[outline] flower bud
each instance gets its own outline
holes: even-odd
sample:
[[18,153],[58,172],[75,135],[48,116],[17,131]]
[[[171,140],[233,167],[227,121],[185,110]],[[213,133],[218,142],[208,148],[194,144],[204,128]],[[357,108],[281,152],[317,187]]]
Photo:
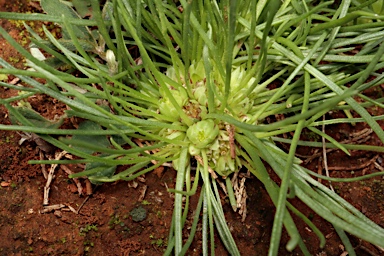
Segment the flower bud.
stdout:
[[193,93],[195,98],[198,102],[199,104],[203,106],[207,106],[207,101],[208,103],[206,88],[205,86],[201,86],[201,87],[196,88]]
[[[180,87],[176,89],[169,89],[172,87],[168,86],[167,86],[169,90],[170,90],[172,95],[180,107],[184,106],[188,99],[188,94],[185,88],[181,87]],[[163,98],[167,98],[167,93],[166,95],[165,89],[161,88],[159,90],[160,94]]]
[[116,74],[118,70],[118,62],[117,62],[114,54],[112,50],[108,49],[106,52],[106,57],[107,65],[109,69],[109,73],[112,75]]
[[177,121],[179,120],[179,114],[178,112],[172,103],[166,98],[162,98],[159,102],[159,110],[161,114],[170,118],[172,118],[172,120]]
[[193,84],[195,84],[199,81],[204,80],[205,76],[205,71],[204,66],[202,61],[197,62],[199,63],[195,63],[191,65],[189,69],[190,77],[191,80]]
[[199,121],[188,128],[187,132],[187,136],[193,146],[200,149],[206,148],[210,143],[214,142],[214,141],[219,133],[219,129],[217,125],[215,124],[213,120],[209,119],[207,120]]
[[166,136],[167,139],[172,139],[183,140],[185,137],[185,133],[181,131],[175,131]]
[[194,145],[190,144],[189,148],[189,152],[191,156],[195,156],[199,154],[200,154],[201,150],[201,149],[195,147]]
[[235,166],[235,159],[232,159],[229,154],[221,156],[220,156],[218,160],[217,161],[215,171],[221,176],[227,176],[232,173],[236,171]]
[[[179,113],[176,108],[172,103],[167,97],[162,89],[160,89],[160,93],[164,96],[159,101],[159,109],[160,113],[168,117],[172,117],[174,121],[179,121]],[[180,87],[179,90],[171,90],[173,96],[178,105],[178,106],[183,107],[186,102],[188,98],[187,92],[184,88]]]

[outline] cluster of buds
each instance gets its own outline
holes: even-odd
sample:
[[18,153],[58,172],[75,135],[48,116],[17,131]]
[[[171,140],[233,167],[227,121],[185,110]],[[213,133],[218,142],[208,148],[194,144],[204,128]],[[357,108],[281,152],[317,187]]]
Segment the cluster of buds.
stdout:
[[[208,110],[208,102],[205,70],[202,61],[191,65],[189,69],[189,79],[191,91],[189,96],[185,84],[181,86],[175,87],[167,84],[167,86],[179,107],[196,123],[190,126],[182,137],[189,142],[189,152],[191,156],[198,156],[203,149],[207,153],[209,166],[221,176],[226,176],[233,172],[236,172],[241,166],[241,162],[236,153],[238,150],[237,146],[230,131],[226,128],[228,124],[205,117]],[[254,78],[246,79],[244,68],[238,67],[231,73],[230,91],[227,104],[228,108],[225,111],[240,121],[247,119],[248,112],[252,110],[253,102],[246,94],[254,82]],[[173,104],[168,98],[164,90],[160,89],[160,96],[158,107],[158,112],[174,122],[183,123],[179,113]],[[222,103],[219,99],[224,98],[224,82],[217,71],[213,71],[211,75],[216,89],[214,106],[219,109]],[[178,74],[173,67],[170,67],[165,74],[175,82],[185,82],[184,74]],[[167,136],[181,136],[180,131],[167,131]]]

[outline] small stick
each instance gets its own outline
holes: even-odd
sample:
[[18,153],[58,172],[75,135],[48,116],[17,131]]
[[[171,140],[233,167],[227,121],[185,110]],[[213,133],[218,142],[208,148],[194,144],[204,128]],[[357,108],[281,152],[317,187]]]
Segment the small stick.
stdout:
[[377,254],[368,248],[362,245],[359,245],[359,248],[365,251],[371,255],[372,256],[379,256],[382,254]]
[[[54,174],[55,168],[59,165],[57,164],[52,164],[48,175],[46,184],[44,188],[44,194],[43,205],[45,206],[49,205],[49,197],[50,185],[52,181],[54,178]],[[67,152],[65,151],[63,151],[55,155],[55,160],[60,160]]]
[[[137,145],[138,143],[139,147],[143,148],[144,146],[141,142],[140,140],[136,139],[135,141]],[[157,161],[155,160],[151,160],[152,164],[156,165],[157,163]],[[151,154],[151,152],[147,150],[143,151],[149,155]]]
[[91,196],[87,196],[80,206],[79,207],[76,212],[78,215],[80,211],[84,205],[90,197]]
[[370,165],[374,162],[375,162],[378,157],[378,154],[371,159],[366,162],[359,165],[357,165],[352,167],[346,166],[348,167],[342,166],[336,166],[330,167],[327,169],[332,170],[342,171],[347,170],[357,170],[362,169],[369,166]]
[[221,187],[225,195],[229,195],[228,194],[226,187],[224,183],[218,179],[216,179],[216,182],[218,182],[220,187]]
[[376,162],[374,164],[376,168],[382,172],[384,172],[384,168],[379,164]]
[[[322,175],[322,159],[320,156],[318,159],[318,164],[317,173],[320,175]],[[322,179],[320,178],[318,178],[318,182],[322,183],[320,182],[322,182]]]
[[[45,164],[41,164],[42,171],[43,175],[46,180],[48,179],[48,174],[45,167]],[[45,159],[44,158],[44,156],[42,150],[39,150],[40,161],[41,160]]]
[[[350,135],[355,136],[357,136],[340,142],[342,144],[349,144],[353,142],[355,142],[358,144],[360,144],[370,139],[372,137],[368,136],[368,135],[372,133],[372,130],[367,128],[366,128],[361,131],[360,131]],[[314,159],[322,155],[323,153],[324,152],[321,152],[313,154],[310,156],[302,156],[307,158],[306,159],[304,162],[304,163],[308,163]],[[338,150],[338,148],[331,148],[326,150],[326,153],[329,153]]]
[[244,177],[240,180],[239,185],[240,185],[239,188],[237,196],[238,196],[237,201],[237,207],[240,208],[241,208],[243,201],[243,196],[245,188],[245,182],[246,178]]
[[[244,222],[247,215],[247,211],[246,202],[247,197],[245,182],[247,178],[247,175],[241,175],[241,173],[237,172],[235,172],[231,180],[232,185],[235,193],[236,201],[236,205],[234,211],[239,210],[238,212],[241,217],[242,215],[242,222]],[[239,178],[240,176],[241,180]]]
[[[79,207],[76,212],[77,212],[78,215],[80,212],[80,211],[84,205],[88,200],[91,196],[92,195],[88,195]],[[100,185],[96,185],[94,191],[96,191],[99,186]]]
[[[244,222],[246,218],[247,214],[247,206],[246,201],[248,197],[247,194],[246,189],[243,189],[241,205],[240,208],[239,213],[242,217],[242,222]],[[243,179],[244,179],[246,178],[244,176]],[[241,185],[244,186],[245,188],[245,185]],[[245,182],[245,180],[244,180],[244,184]]]
[[41,213],[45,213],[60,209],[61,209],[65,207],[67,207],[63,204],[55,204],[57,205],[44,206],[44,208],[41,212]]
[[[79,195],[81,196],[82,194],[83,189],[81,184],[78,178],[73,178],[73,180],[77,187]],[[61,165],[61,169],[62,169],[69,175],[73,174],[72,170],[70,170],[67,166],[63,165]]]
[[73,207],[68,204],[67,205],[67,206],[70,210],[76,214],[78,214],[78,210],[77,212]]

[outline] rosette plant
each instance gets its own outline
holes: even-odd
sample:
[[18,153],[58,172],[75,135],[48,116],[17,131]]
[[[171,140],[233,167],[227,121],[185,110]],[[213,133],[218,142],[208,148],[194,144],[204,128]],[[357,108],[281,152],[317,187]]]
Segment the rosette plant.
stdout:
[[[345,181],[316,174],[300,166],[301,160],[295,157],[297,145],[338,148],[348,154],[351,148],[384,152],[382,147],[341,144],[317,128],[323,124],[367,122],[383,143],[384,133],[376,121],[384,116],[372,117],[365,108],[373,106],[382,107],[383,98],[372,99],[365,96],[362,91],[381,84],[384,76],[377,71],[384,66],[382,59],[384,51],[382,22],[373,22],[383,18],[371,11],[370,4],[347,0],[338,5],[331,2],[274,0],[268,1],[185,1],[107,0],[100,9],[99,1],[92,0],[89,7],[82,1],[41,0],[41,5],[48,14],[19,14],[1,13],[0,18],[49,21],[61,24],[63,38],[57,39],[44,27],[45,40],[26,25],[31,34],[31,53],[20,46],[0,27],[0,33],[26,57],[29,70],[17,70],[1,59],[1,73],[15,74],[31,87],[16,87],[20,95],[0,101],[8,108],[14,124],[10,126],[1,125],[0,129],[10,129],[36,133],[44,140],[80,158],[76,160],[47,161],[52,164],[86,163],[85,170],[70,177],[86,176],[95,183],[134,179],[168,162],[177,172],[175,187],[169,191],[175,194],[173,217],[166,254],[184,255],[194,238],[199,220],[202,225],[202,249],[204,255],[215,254],[214,233],[215,229],[231,255],[239,255],[239,251],[226,223],[220,196],[225,191],[234,209],[238,208],[230,178],[237,172],[248,171],[262,182],[276,207],[269,254],[277,255],[283,226],[291,237],[285,248],[290,251],[299,246],[304,254],[310,255],[292,217],[297,214],[318,236],[321,248],[325,243],[324,236],[313,223],[289,202],[289,198],[296,197],[333,225],[351,256],[355,254],[346,232],[384,248],[384,230],[369,219],[317,179]],[[86,120],[75,130],[58,129],[59,125],[43,118],[20,102],[37,93],[45,93],[66,104],[69,109],[61,119],[76,116]],[[194,196],[200,196],[188,239],[183,240],[183,230],[189,210],[189,198]],[[328,143],[299,141],[300,135],[304,127],[326,139]],[[344,111],[348,118],[321,121],[321,117],[329,111]],[[281,180],[272,180],[266,169],[268,164]],[[286,153],[276,145],[277,141],[291,144]],[[363,48],[356,54],[351,54],[357,42]],[[349,180],[362,179],[382,174],[375,173]],[[92,15],[84,20],[82,13],[90,10]],[[36,82],[35,77],[45,78],[46,84]],[[278,136],[287,133],[293,134],[289,139]],[[365,100],[363,104],[354,100],[357,96]],[[126,167],[123,171],[115,171],[118,165]],[[45,51],[50,57],[41,56],[40,51]],[[354,119],[351,110],[361,117]],[[46,161],[31,161],[31,163],[48,163]],[[202,191],[195,195],[199,184]],[[276,116],[285,117],[275,121]],[[2,86],[13,87],[2,82]]]

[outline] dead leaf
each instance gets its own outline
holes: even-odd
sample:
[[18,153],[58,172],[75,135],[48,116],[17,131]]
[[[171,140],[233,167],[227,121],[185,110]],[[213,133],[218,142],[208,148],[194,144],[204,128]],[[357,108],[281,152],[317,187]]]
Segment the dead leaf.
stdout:
[[142,200],[144,199],[147,188],[147,185],[144,185],[140,190],[140,195],[138,199],[138,202],[144,201]]

